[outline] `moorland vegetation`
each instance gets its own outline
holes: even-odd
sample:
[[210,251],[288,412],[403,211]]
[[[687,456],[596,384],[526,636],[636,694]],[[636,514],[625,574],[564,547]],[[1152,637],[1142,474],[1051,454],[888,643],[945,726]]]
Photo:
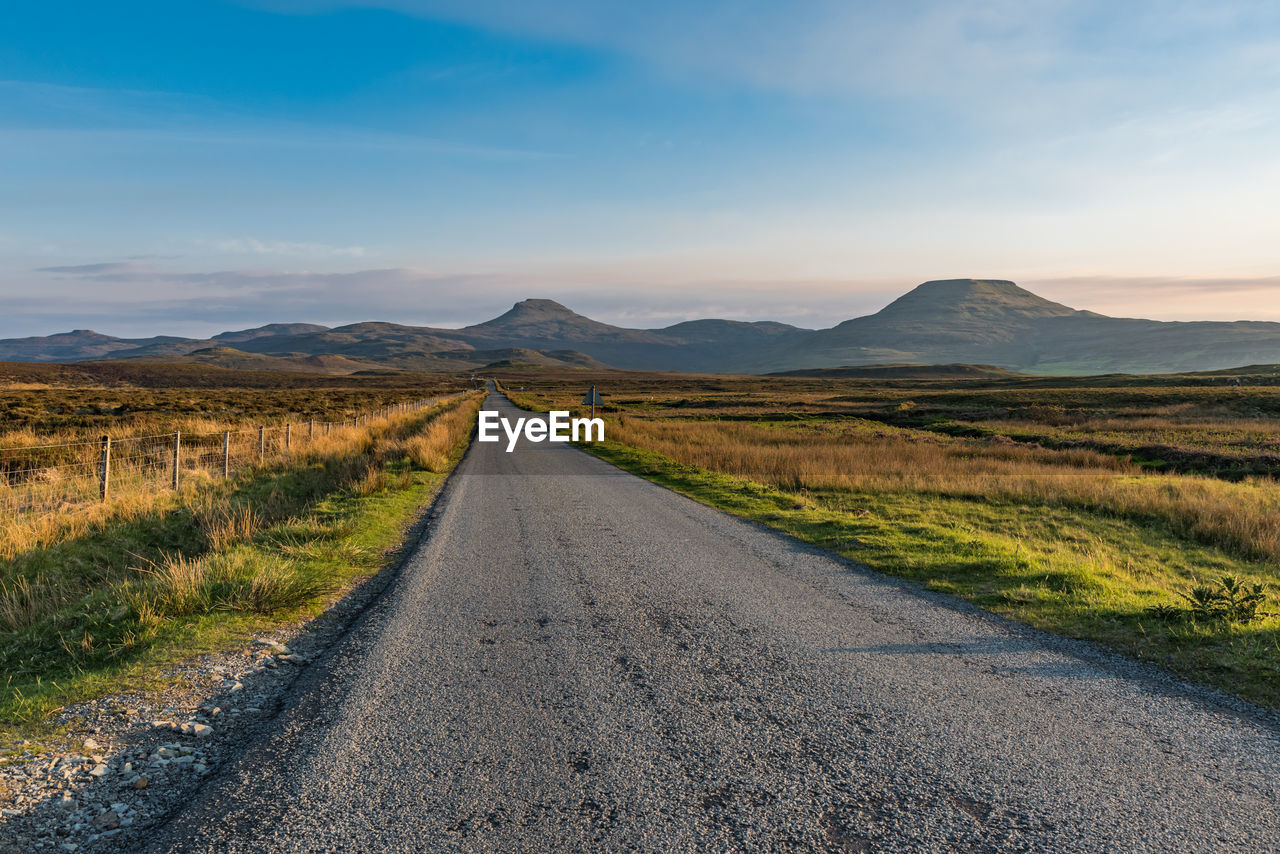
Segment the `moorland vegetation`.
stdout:
[[1260,703],[1280,708],[1280,609],[1274,587],[1280,580],[1280,440],[1275,429],[1280,397],[1271,368],[1253,375],[1164,377],[1040,378],[987,376],[839,377],[740,377],[628,373],[600,374],[512,371],[500,375],[515,401],[535,409],[576,409],[586,384],[594,382],[607,397],[608,441],[588,449],[617,464],[707,503],[778,528],[877,570],[915,580],[1039,628],[1095,641]]

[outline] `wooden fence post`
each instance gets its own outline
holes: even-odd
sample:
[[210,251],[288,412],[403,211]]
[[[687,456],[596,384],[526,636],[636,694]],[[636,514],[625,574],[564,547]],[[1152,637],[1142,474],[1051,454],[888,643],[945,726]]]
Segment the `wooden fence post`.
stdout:
[[308,423],[308,435],[307,437],[310,442],[314,437],[314,433],[315,423],[314,419],[310,419]]
[[291,424],[286,424],[285,431],[285,448],[286,454],[290,451],[291,447]]
[[226,479],[229,477],[230,459],[230,431],[224,431],[223,442],[223,478]]
[[258,455],[260,464],[264,461],[265,451],[265,427],[260,425],[259,432],[259,451]]
[[174,490],[179,489],[180,455],[180,432],[175,432],[175,439],[173,448],[171,485]]
[[101,439],[100,484],[100,499],[105,502],[109,496],[109,488],[111,457],[111,440],[109,435],[103,435]]

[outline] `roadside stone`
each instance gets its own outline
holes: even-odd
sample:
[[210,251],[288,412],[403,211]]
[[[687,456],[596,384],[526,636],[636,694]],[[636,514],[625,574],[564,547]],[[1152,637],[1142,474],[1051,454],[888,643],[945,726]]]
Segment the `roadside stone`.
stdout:
[[196,724],[193,728],[192,733],[198,738],[202,739],[210,737],[213,735],[213,728],[204,724]]
[[142,790],[147,788],[149,784],[148,776],[139,776],[133,783],[133,788],[137,790]]
[[90,751],[97,751],[101,749],[100,745],[94,738],[86,738],[83,742],[84,749]]
[[254,643],[268,648],[275,654],[287,655],[290,651],[286,646],[274,640],[268,639],[257,639]]
[[88,772],[91,776],[100,778],[108,773],[109,769],[105,764],[98,764]]
[[93,825],[98,828],[104,830],[111,830],[119,827],[120,821],[119,813],[109,810],[98,815],[93,821]]

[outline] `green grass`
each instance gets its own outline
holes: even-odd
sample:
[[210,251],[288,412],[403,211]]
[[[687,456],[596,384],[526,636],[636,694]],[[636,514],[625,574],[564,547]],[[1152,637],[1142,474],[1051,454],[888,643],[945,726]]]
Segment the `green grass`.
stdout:
[[[48,738],[57,732],[51,719],[59,708],[79,700],[158,686],[165,666],[197,654],[235,647],[273,626],[321,613],[342,586],[382,568],[410,522],[438,490],[466,447],[465,433],[449,452],[449,466],[439,473],[414,466],[407,454],[379,453],[377,443],[363,455],[347,459],[321,461],[282,470],[260,470],[229,484],[209,484],[215,501],[200,501],[200,496],[136,518],[104,522],[83,535],[19,557],[0,568],[7,583],[77,592],[54,611],[0,631],[0,739]],[[254,508],[253,522],[241,535],[216,544],[202,531],[198,508],[209,506]]]
[[884,573],[911,579],[930,589],[952,594],[999,614],[1057,634],[1091,640],[1262,705],[1280,709],[1280,618],[1275,616],[1247,625],[1152,617],[1147,608],[1178,603],[1177,592],[1230,573],[1256,579],[1274,578],[1276,570],[1183,538],[1157,521],[1142,523],[1070,507],[1027,507],[1015,503],[910,493],[833,491],[797,493],[681,464],[657,454],[615,442],[584,446],[608,461],[711,506],[772,527]]

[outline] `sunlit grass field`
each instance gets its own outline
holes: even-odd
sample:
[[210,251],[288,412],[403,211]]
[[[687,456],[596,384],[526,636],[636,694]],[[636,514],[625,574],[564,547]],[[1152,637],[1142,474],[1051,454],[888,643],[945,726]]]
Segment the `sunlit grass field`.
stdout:
[[44,733],[51,712],[74,700],[146,685],[164,664],[195,653],[238,643],[276,622],[316,612],[351,579],[377,571],[407,525],[439,486],[464,451],[481,397],[474,393],[427,408],[394,413],[314,440],[297,453],[243,469],[227,480],[193,478],[179,489],[129,494],[101,505],[6,521],[0,535],[0,656],[0,732]]
[[[1257,702],[1280,708],[1280,483],[1275,480],[1274,386],[1201,385],[1132,378],[1132,385],[1052,378],[1043,389],[1014,383],[869,381],[696,377],[622,373],[589,377],[528,373],[503,377],[517,402],[536,408],[579,409],[585,379],[607,396],[608,442],[589,449],[618,464],[719,508],[771,525],[886,573],[904,576],[1040,628],[1098,642]],[[1220,593],[1224,577],[1264,588],[1253,619],[1195,606],[1188,598],[1198,587]],[[1033,425],[1035,435],[1017,434],[1012,425]],[[1128,450],[1140,441],[1144,454]],[[1183,453],[1197,447],[1201,459]]]

